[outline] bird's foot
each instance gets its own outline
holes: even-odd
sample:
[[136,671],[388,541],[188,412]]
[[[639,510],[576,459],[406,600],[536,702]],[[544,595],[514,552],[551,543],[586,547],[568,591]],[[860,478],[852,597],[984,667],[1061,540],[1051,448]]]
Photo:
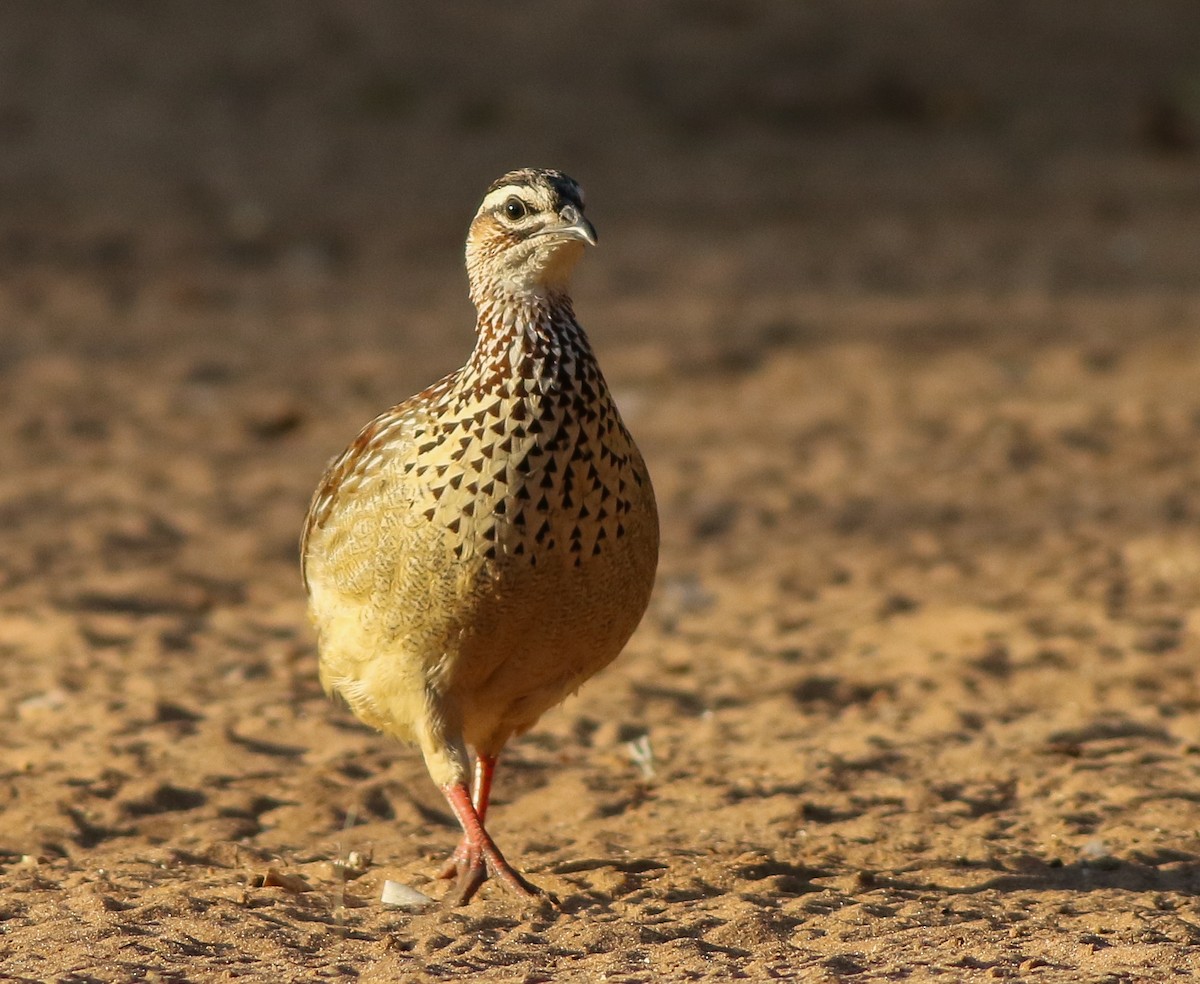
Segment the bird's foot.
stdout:
[[467,838],[463,837],[460,841],[454,852],[447,860],[438,874],[438,878],[444,880],[451,880],[457,878],[462,866],[467,863],[470,851]]
[[455,885],[447,894],[445,898],[450,905],[459,906],[467,904],[489,877],[495,879],[508,891],[524,899],[532,899],[541,894],[539,889],[531,884],[509,865],[494,844],[475,844],[464,837],[439,874],[440,879],[455,880]]
[[[508,864],[484,827],[481,813],[477,811],[465,782],[459,781],[442,787],[445,796],[464,832],[463,838],[447,866],[440,875],[444,878],[457,878],[456,886],[447,895],[446,900],[455,906],[467,904],[488,877],[496,879],[509,892],[525,899],[536,898],[540,893]],[[481,797],[481,809],[486,812],[485,800]]]

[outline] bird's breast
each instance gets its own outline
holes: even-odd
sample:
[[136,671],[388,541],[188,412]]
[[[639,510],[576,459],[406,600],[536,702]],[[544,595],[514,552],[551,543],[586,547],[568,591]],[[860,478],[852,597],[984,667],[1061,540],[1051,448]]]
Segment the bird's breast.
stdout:
[[610,398],[599,387],[566,385],[525,386],[498,398],[484,396],[447,422],[441,438],[448,467],[425,474],[429,520],[445,530],[447,546],[460,561],[479,560],[503,566],[565,565],[578,568],[620,544],[627,532],[629,516],[647,480],[642,462]]

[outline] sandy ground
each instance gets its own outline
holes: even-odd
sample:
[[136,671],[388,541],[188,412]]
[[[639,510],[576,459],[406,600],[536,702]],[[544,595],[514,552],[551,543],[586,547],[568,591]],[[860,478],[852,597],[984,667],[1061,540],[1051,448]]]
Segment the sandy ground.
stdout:
[[[1192,4],[1108,5],[908,4],[592,5],[530,6],[530,29],[479,3],[419,21],[386,5],[240,5],[202,22],[184,4],[6,8],[0,38],[0,533],[0,979],[25,981],[604,980],[970,980],[1093,982],[1188,980],[1200,970],[1200,636],[1200,289],[1200,21]],[[575,299],[659,489],[665,540],[656,597],[624,657],[508,751],[489,823],[505,852],[557,901],[523,908],[488,885],[467,909],[388,910],[378,900],[388,878],[440,896],[434,874],[457,835],[417,755],[369,732],[319,692],[295,549],[305,506],[324,464],[370,416],[462,362],[472,341],[459,253],[464,225],[491,177],[522,163],[558,163],[584,182],[602,243],[579,273]]]

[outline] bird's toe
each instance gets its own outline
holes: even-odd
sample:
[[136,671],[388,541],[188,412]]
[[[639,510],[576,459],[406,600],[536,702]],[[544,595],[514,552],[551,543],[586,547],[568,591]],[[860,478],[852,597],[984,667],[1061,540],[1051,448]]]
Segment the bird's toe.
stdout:
[[510,865],[499,852],[481,845],[473,844],[464,838],[439,873],[439,878],[456,882],[443,899],[452,906],[465,905],[473,898],[485,881],[493,879],[500,883],[507,892],[525,899],[535,899],[543,894],[540,889],[529,882]]

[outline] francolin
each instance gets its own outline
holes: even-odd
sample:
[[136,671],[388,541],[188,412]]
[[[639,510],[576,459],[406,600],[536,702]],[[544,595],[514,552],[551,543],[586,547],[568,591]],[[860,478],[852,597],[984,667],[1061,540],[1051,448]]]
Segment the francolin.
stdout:
[[[577,183],[557,170],[525,169],[508,173],[490,185],[470,229],[465,250],[471,298],[477,310],[477,343],[466,365],[373,420],[329,467],[312,501],[302,541],[302,560],[311,616],[319,636],[320,678],[327,692],[339,694],[364,723],[421,748],[430,776],[442,790],[464,833],[441,877],[458,879],[447,899],[466,904],[490,875],[521,897],[537,893],[507,862],[484,827],[493,773],[502,748],[617,656],[644,614],[654,578],[658,549],[658,515],[646,466],[615,406],[584,331],[576,321],[567,287],[572,269],[596,236]],[[468,747],[475,752],[473,790],[469,785]]]

